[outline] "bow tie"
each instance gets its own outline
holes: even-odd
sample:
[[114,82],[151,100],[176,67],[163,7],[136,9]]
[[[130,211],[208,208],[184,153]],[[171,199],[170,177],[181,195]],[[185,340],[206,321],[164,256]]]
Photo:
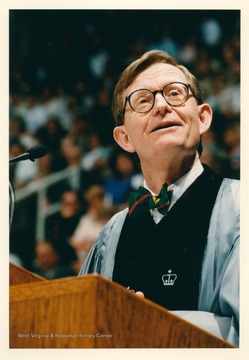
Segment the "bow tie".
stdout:
[[141,186],[140,186],[138,190],[130,193],[129,202],[129,217],[135,217],[141,215],[147,212],[151,209],[157,208],[161,214],[166,215],[168,211],[173,191],[167,191],[167,184],[165,183],[162,188],[158,196],[153,196],[150,191]]

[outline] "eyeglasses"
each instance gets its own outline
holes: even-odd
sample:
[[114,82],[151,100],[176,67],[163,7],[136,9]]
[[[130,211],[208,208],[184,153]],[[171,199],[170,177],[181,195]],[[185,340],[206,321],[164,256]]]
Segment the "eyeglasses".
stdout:
[[167,103],[172,106],[179,106],[183,104],[188,98],[189,94],[190,84],[186,84],[179,82],[173,82],[166,85],[162,90],[158,90],[152,91],[148,89],[140,89],[136,90],[126,97],[123,109],[123,117],[125,112],[127,101],[128,101],[132,109],[136,112],[140,113],[144,113],[148,112],[153,108],[155,101],[155,95],[158,93],[162,94]]

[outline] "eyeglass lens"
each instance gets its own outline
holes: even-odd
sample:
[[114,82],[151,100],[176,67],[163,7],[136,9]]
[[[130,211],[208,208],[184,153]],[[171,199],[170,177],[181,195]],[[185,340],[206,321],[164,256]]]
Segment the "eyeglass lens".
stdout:
[[[141,89],[136,91],[131,94],[129,99],[131,107],[137,112],[146,112],[150,110],[154,104],[155,95],[157,91],[153,92],[149,90],[145,89]],[[188,93],[188,89],[185,84],[177,83],[173,83],[165,86],[162,93],[167,102],[171,105],[175,106],[180,105],[186,101]]]

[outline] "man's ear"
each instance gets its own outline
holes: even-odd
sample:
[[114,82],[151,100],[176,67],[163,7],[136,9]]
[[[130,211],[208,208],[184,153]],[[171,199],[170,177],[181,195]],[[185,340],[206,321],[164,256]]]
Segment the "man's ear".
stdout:
[[198,106],[198,111],[199,127],[200,135],[204,134],[209,129],[211,125],[213,112],[209,104],[208,104],[205,103]]
[[133,145],[126,130],[125,124],[114,128],[113,132],[113,136],[115,140],[119,145],[122,148],[128,152],[132,153],[135,152],[134,146]]

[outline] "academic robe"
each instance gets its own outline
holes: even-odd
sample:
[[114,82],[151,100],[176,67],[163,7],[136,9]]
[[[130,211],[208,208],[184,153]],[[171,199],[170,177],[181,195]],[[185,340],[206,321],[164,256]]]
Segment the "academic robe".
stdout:
[[[203,260],[199,292],[198,311],[171,311],[175,314],[217,336],[239,347],[239,248],[240,226],[239,187],[240,181],[224,178],[218,192],[211,216],[206,246]],[[79,276],[91,273],[98,273],[112,281],[116,250],[122,228],[129,209],[125,209],[115,215],[104,227],[97,238],[80,271]]]

